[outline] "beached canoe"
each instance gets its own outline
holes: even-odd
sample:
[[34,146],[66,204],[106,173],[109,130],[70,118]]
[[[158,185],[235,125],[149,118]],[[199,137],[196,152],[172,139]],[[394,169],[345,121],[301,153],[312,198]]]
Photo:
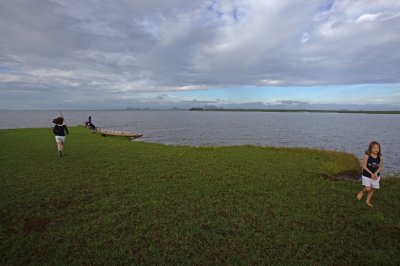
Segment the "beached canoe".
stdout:
[[131,139],[135,139],[140,137],[144,135],[136,132],[119,131],[113,130],[112,130],[101,128],[96,128],[96,131],[100,133],[104,136],[121,136],[128,137]]

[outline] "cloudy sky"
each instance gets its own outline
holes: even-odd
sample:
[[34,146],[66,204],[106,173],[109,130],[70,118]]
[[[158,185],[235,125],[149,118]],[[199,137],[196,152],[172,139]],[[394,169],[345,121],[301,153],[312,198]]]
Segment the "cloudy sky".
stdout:
[[246,108],[329,108],[400,110],[400,0],[307,0],[210,0],[193,1],[181,0],[120,0],[110,1],[88,0],[5,0],[0,2],[0,109],[71,109],[156,108],[214,106]]

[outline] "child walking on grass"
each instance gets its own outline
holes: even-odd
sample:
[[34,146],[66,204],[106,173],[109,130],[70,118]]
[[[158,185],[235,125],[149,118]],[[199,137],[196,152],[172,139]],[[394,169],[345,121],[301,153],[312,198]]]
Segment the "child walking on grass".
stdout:
[[57,117],[57,118],[53,120],[53,122],[55,125],[53,129],[53,133],[55,134],[55,139],[56,141],[59,154],[60,158],[64,156],[64,148],[65,138],[66,133],[68,136],[69,132],[68,129],[66,125],[63,125],[64,121],[64,118],[62,117]]
[[362,184],[365,188],[357,194],[357,199],[361,200],[363,197],[365,191],[367,193],[366,204],[371,207],[374,207],[371,203],[371,199],[374,191],[374,189],[379,189],[380,175],[381,170],[383,162],[383,158],[381,154],[381,148],[379,142],[374,141],[369,144],[368,151],[367,149],[365,153],[362,164]]

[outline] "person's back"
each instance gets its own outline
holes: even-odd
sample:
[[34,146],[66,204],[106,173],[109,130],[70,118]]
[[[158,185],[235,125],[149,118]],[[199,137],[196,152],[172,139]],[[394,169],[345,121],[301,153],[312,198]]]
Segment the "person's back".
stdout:
[[86,120],[85,125],[85,126],[89,126],[87,125],[91,124],[91,116],[88,116],[90,117]]
[[59,117],[55,119],[54,118],[53,122],[55,125],[53,128],[53,133],[55,134],[55,138],[57,145],[58,150],[60,157],[63,157],[64,155],[64,148],[65,138],[66,133],[68,136],[69,132],[67,126],[63,124],[65,122],[64,121],[63,117]]
[[95,130],[96,128],[94,124],[93,124],[91,120],[91,116],[90,115],[88,119],[85,123],[85,126],[92,130]]
[[69,133],[68,130],[67,126],[65,125],[56,124],[53,129],[53,133],[57,136],[65,136],[65,132],[67,134]]

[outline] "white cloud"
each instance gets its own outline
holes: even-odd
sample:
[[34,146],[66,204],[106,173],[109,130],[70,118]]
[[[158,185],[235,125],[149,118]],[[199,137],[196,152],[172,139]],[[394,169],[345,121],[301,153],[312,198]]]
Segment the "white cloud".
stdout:
[[34,77],[45,78],[72,78],[78,74],[79,73],[74,73],[74,71],[69,71],[54,69],[46,68],[42,69],[38,68],[40,69],[33,69],[27,73]]
[[275,80],[263,79],[265,80],[261,80],[261,83],[264,85],[279,85],[284,83],[284,81],[280,80]]
[[364,14],[359,17],[356,22],[359,23],[372,22],[378,19],[380,15],[380,13],[374,14],[366,13],[368,14]]
[[23,80],[23,76],[22,78],[20,75],[4,73],[0,73],[0,82],[3,83],[15,82],[19,82]]
[[[96,97],[107,100],[114,93],[151,92],[209,89],[231,86],[292,86],[373,83],[400,83],[400,54],[400,2],[396,0],[337,0],[328,5],[316,0],[301,2],[293,0],[281,1],[240,0],[224,1],[217,0],[203,1],[170,0],[166,1],[134,1],[122,0],[117,3],[93,0],[87,1],[46,0],[30,1],[16,0],[0,2],[0,32],[2,39],[0,50],[0,93],[8,89],[37,92],[46,88],[51,93],[65,97],[87,97],[96,92]],[[45,99],[46,95],[41,93],[41,98]]]

